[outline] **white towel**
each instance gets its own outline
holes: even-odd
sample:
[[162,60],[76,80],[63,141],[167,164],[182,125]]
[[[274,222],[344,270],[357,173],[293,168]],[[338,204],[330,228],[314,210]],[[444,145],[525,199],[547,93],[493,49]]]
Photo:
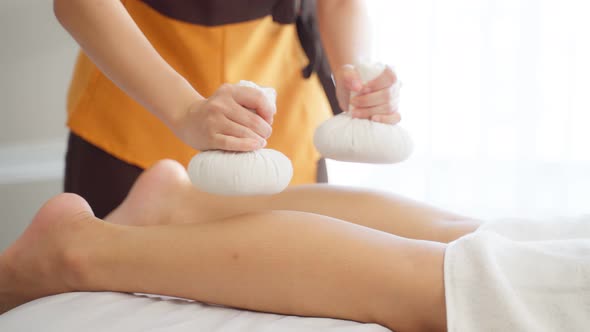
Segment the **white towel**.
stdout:
[[590,331],[590,217],[546,222],[503,221],[484,224],[479,230],[450,244],[445,255],[445,286],[447,309],[448,332],[494,331],[508,331],[512,332],[529,331],[541,332],[568,331]]

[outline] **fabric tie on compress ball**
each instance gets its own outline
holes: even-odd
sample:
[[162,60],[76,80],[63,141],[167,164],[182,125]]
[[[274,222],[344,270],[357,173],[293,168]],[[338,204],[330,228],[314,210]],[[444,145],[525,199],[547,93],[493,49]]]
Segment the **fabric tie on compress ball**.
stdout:
[[[293,168],[290,159],[280,152],[272,149],[261,149],[249,152],[234,152],[218,150],[204,151],[193,157],[188,166],[188,174],[194,186],[200,190],[214,194],[225,195],[241,195],[274,194],[283,191],[289,184],[293,174]],[[272,104],[276,104],[276,91],[271,88],[263,88],[250,81],[240,81],[238,85],[255,88],[263,92],[265,96]]]

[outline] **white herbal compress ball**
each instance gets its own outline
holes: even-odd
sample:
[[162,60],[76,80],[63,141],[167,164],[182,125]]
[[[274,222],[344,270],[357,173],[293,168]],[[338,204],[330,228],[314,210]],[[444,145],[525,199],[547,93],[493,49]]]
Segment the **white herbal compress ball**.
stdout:
[[[413,143],[408,133],[398,125],[385,124],[365,119],[352,118],[350,113],[346,112],[335,116],[321,124],[316,130],[314,137],[314,143],[317,149],[323,157],[341,161],[365,163],[396,163],[407,159],[413,150]],[[386,66],[382,64],[361,64],[356,67],[364,83],[368,82],[381,74]]]
[[347,113],[342,113],[323,123],[316,131],[314,138],[314,143],[319,152],[326,158],[342,161],[365,163],[395,163],[405,160],[412,152],[412,142],[407,132],[399,126],[380,123],[364,119],[353,118]]
[[188,171],[191,181],[198,189],[211,193],[223,195],[238,195],[271,194],[280,192],[286,188],[291,179],[293,170],[290,160],[284,154],[272,149],[262,149],[250,152],[231,152],[216,150],[201,152],[194,157],[189,164]]
[[[188,174],[194,186],[203,191],[221,195],[241,195],[272,194],[281,192],[288,186],[293,174],[293,170],[291,162],[285,155],[278,151],[270,149],[261,149],[250,152],[233,152],[218,150],[203,151],[191,159],[188,168]],[[268,100],[274,104],[276,99],[276,92],[271,88],[262,88],[251,82],[241,80],[238,85],[256,88],[263,92]]]

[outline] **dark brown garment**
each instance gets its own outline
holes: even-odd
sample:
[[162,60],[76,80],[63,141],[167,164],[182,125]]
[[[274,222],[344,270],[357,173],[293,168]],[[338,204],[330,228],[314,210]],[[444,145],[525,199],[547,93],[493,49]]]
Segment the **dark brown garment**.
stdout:
[[332,77],[332,71],[327,59],[320,36],[316,10],[316,0],[301,0],[302,4],[296,20],[296,24],[299,40],[309,60],[308,66],[302,69],[302,74],[305,78],[309,78],[313,72],[316,72],[331,106],[334,115],[338,114],[342,112],[337,99],[335,86]]
[[268,15],[272,15],[274,21],[280,23],[287,24],[295,22],[296,17],[304,0],[141,0],[145,3],[162,14],[174,19],[194,24],[209,26],[216,26],[258,19]]
[[90,205],[97,217],[103,218],[122,202],[127,195],[132,185],[141,173],[142,169],[124,162],[116,158],[84,140],[75,134],[70,132],[66,157],[64,191],[77,194],[84,198]]

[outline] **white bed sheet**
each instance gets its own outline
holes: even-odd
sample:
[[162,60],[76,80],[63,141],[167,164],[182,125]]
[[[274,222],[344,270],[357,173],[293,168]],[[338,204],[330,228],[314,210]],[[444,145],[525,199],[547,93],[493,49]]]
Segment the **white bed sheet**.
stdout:
[[391,330],[375,324],[364,324],[344,320],[288,316],[240,310],[175,299],[168,299],[109,292],[92,293],[76,292],[46,297],[23,305],[0,316],[0,331],[5,332],[66,332],[70,331],[81,332],[152,332],[156,331],[179,332],[196,332],[200,331],[211,332],[312,332],[387,332]]

